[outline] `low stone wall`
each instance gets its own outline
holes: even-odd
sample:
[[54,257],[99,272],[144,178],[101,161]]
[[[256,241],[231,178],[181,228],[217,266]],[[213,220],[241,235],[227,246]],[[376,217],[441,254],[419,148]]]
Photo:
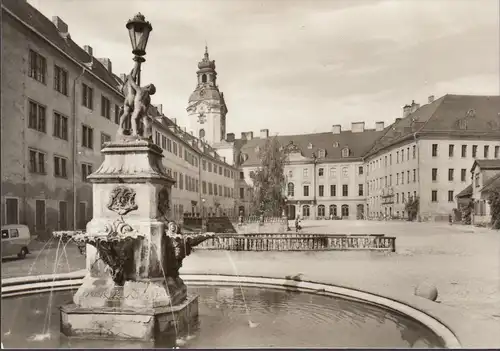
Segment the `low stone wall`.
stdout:
[[196,249],[215,250],[244,251],[305,251],[328,250],[370,250],[396,252],[396,237],[386,237],[382,234],[366,235],[335,235],[313,234],[284,234],[262,233],[260,234],[248,234],[244,235],[234,234],[224,234],[207,240],[196,247]]

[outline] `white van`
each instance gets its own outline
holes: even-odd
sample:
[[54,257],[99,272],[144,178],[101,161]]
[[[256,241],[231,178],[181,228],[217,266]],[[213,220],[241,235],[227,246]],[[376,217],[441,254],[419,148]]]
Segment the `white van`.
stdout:
[[34,240],[30,235],[29,228],[25,225],[21,225],[15,224],[13,225],[6,225],[1,227],[1,234],[2,258],[15,255],[22,259],[29,253],[28,246],[31,240]]

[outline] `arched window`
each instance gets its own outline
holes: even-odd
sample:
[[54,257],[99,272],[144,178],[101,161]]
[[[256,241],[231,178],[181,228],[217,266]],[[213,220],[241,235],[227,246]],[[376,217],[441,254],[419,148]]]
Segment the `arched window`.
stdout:
[[344,205],[343,204],[341,208],[342,216],[343,217],[349,217],[349,206],[345,204]]
[[204,129],[200,129],[199,132],[199,137],[200,139],[204,139],[205,135],[205,131]]
[[346,147],[342,149],[342,157],[349,157],[349,149],[350,148]]
[[206,74],[203,74],[202,77],[202,83],[206,83],[207,82],[207,78]]
[[302,216],[306,218],[310,216],[310,206],[308,205],[303,205],[302,210]]
[[293,197],[294,195],[294,184],[290,182],[289,184],[288,182],[287,191],[288,189],[287,193],[289,197]]
[[334,215],[332,216],[337,217],[337,206],[333,204],[329,206],[329,215]]
[[318,208],[318,217],[325,217],[325,206],[323,205],[319,205]]

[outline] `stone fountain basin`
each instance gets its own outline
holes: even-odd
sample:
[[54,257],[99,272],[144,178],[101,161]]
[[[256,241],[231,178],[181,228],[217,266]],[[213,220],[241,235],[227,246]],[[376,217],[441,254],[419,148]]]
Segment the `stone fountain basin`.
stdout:
[[[452,331],[439,320],[420,310],[401,302],[360,291],[316,282],[297,281],[275,278],[226,276],[216,275],[183,275],[189,289],[208,289],[209,293],[200,293],[200,307],[201,337],[191,347],[209,346],[214,347],[278,346],[293,347],[297,344],[277,343],[277,335],[268,335],[267,331],[285,335],[296,335],[302,326],[293,324],[295,308],[304,316],[313,316],[322,320],[318,330],[326,326],[327,330],[342,329],[342,334],[363,335],[373,335],[372,339],[361,340],[364,344],[351,343],[345,340],[339,344],[342,336],[334,337],[329,340],[309,340],[309,344],[303,344],[299,346],[352,347],[447,347],[452,348],[461,347],[461,343]],[[28,299],[39,299],[43,292],[58,291],[53,295],[62,294],[73,295],[68,290],[75,290],[81,284],[84,271],[68,274],[34,277],[27,279],[14,278],[4,280],[2,288],[2,298],[13,303],[22,296],[32,295]],[[247,296],[246,304],[251,306],[249,313],[245,312],[241,302],[223,313],[210,307],[219,303],[209,291],[219,291],[225,287],[233,290],[232,294],[243,289],[256,289],[263,292],[280,290],[285,294],[295,294],[302,296],[296,304],[291,303],[282,307],[286,316],[276,314],[271,307],[265,314],[258,311],[270,301],[264,299],[257,301]],[[338,324],[332,323],[341,311],[331,311],[324,316],[323,313],[340,302],[382,311],[383,320],[378,326],[366,324],[366,328],[359,327],[343,330]],[[423,337],[413,344],[389,338],[393,344],[381,342],[374,331],[381,327],[386,336],[392,333],[380,326],[392,320],[412,330]],[[207,327],[208,324],[218,325],[228,323],[225,329],[233,325],[240,325],[228,336],[223,338],[225,345],[218,344],[210,337],[203,337],[206,327],[216,333],[223,333],[215,327]],[[243,320],[255,318],[254,327],[250,326],[249,330],[241,329]],[[309,305],[301,300],[318,298],[326,299]],[[239,311],[230,323],[226,320],[228,314],[234,314],[234,307]],[[263,344],[256,343],[253,329],[260,330],[259,339]],[[259,323],[267,326],[264,328],[255,327]],[[273,321],[278,322],[279,326],[274,328]],[[236,339],[246,341],[238,344]],[[57,320],[57,306],[52,306],[56,311]],[[283,328],[282,323],[289,326]]]

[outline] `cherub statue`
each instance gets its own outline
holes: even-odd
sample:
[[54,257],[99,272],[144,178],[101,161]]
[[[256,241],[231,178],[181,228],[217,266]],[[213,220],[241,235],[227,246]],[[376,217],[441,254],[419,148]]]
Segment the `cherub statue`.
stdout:
[[118,133],[123,135],[129,121],[132,128],[132,135],[146,138],[150,138],[152,133],[151,124],[151,120],[147,113],[148,107],[150,106],[151,100],[150,96],[155,94],[156,90],[155,86],[152,84],[142,87],[138,86],[135,81],[137,77],[140,63],[136,62],[135,66],[127,77],[122,87],[122,91],[125,96],[122,115],[120,116],[119,129]]

